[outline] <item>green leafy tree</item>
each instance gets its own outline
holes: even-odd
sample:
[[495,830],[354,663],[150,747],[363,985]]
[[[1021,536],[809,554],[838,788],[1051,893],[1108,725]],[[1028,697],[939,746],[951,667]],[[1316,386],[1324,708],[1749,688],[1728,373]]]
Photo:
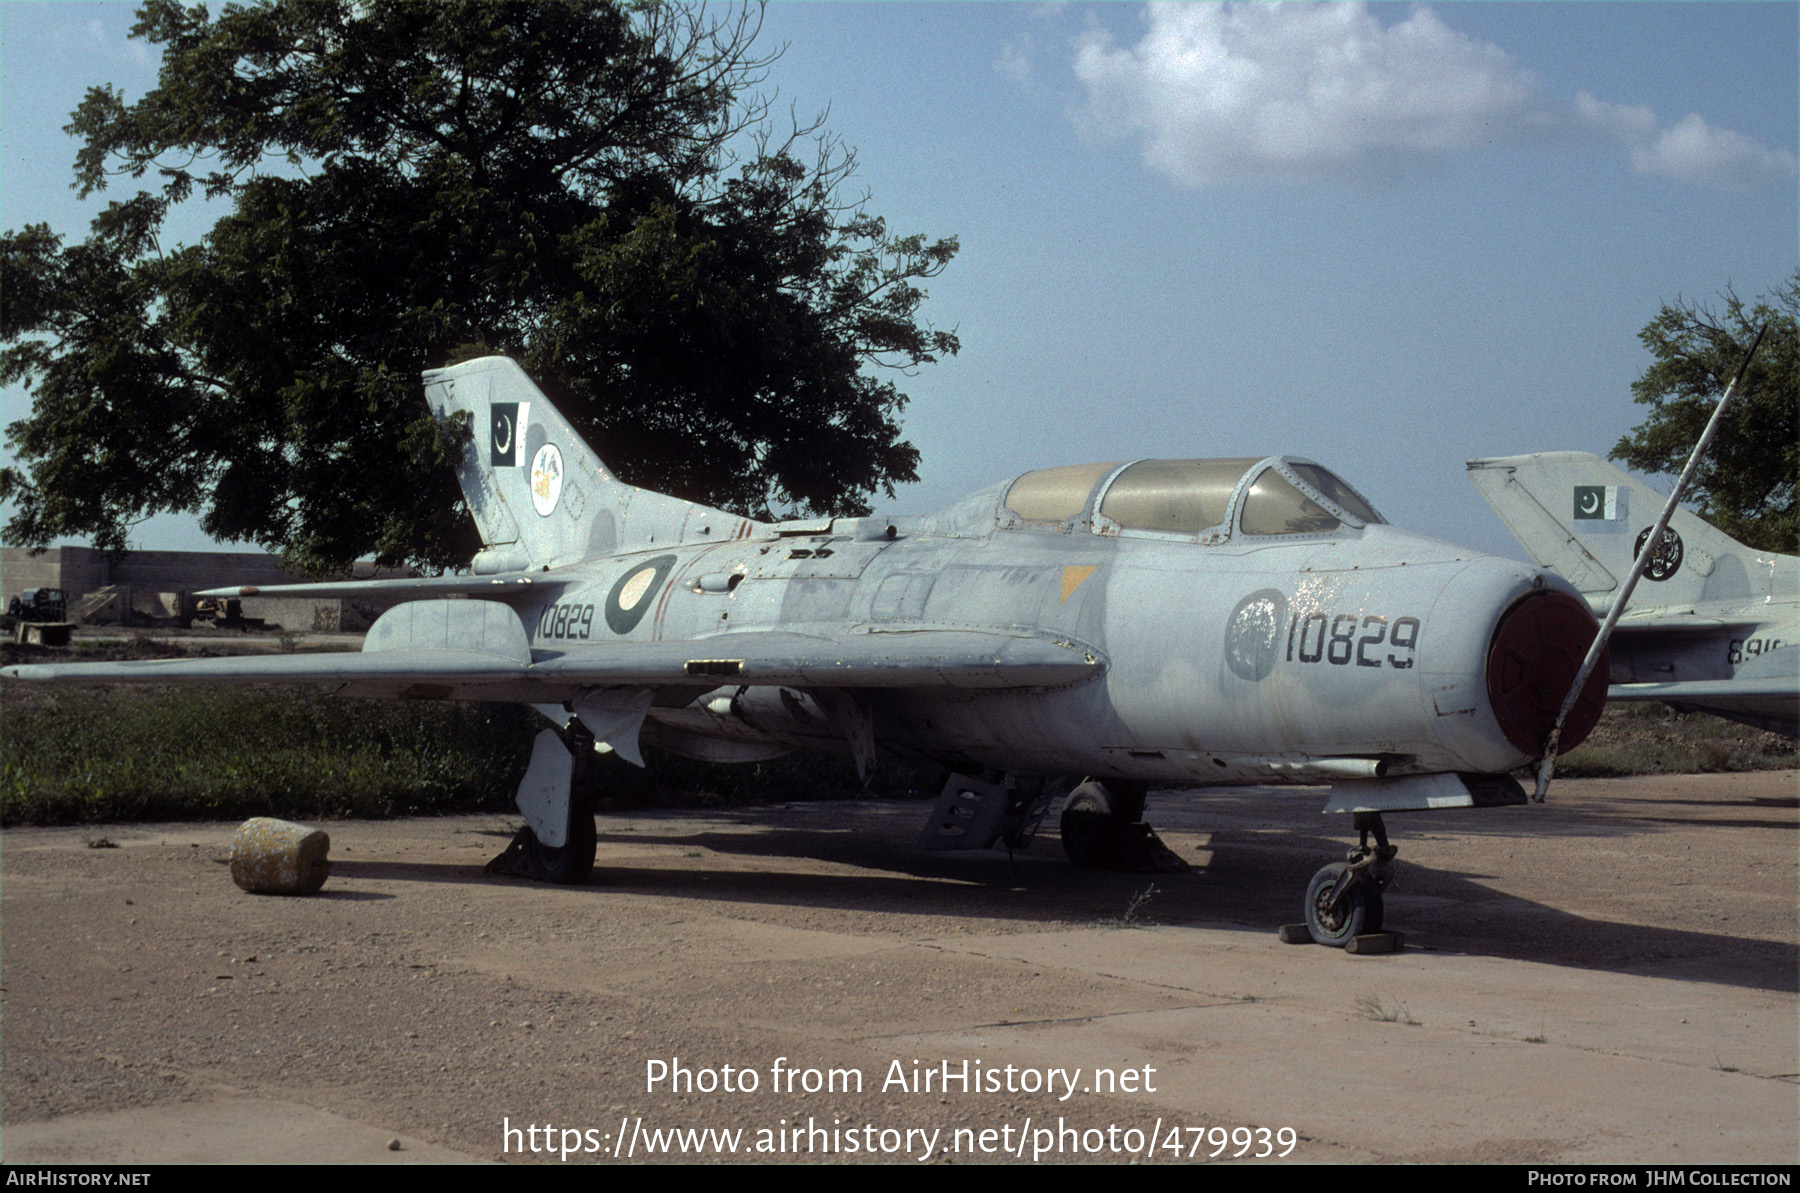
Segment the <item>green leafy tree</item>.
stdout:
[[1728,289],[1721,297],[1723,310],[1684,301],[1665,306],[1639,336],[1656,359],[1633,386],[1635,400],[1652,408],[1646,420],[1616,444],[1611,457],[1640,472],[1676,474],[1683,468],[1718,399],[1736,371],[1759,326],[1769,327],[1689,491],[1703,516],[1731,536],[1759,549],[1791,554],[1800,549],[1800,509],[1796,500],[1796,480],[1800,473],[1800,275],[1750,306]]
[[[7,429],[23,466],[0,473],[0,496],[17,503],[6,540],[32,546],[66,534],[121,548],[133,522],[155,512],[196,511],[209,534],[281,548],[293,564],[322,575],[362,556],[454,567],[470,558],[476,535],[449,467],[467,428],[440,428],[424,410],[419,371],[491,351],[517,356],[607,463],[629,481],[752,515],[779,508],[866,513],[868,497],[916,478],[917,451],[898,434],[905,398],[891,379],[957,349],[957,338],[920,320],[921,288],[953,258],[957,241],[895,235],[844,190],[855,156],[816,124],[776,136],[758,90],[777,55],[755,51],[760,11],[577,0],[276,0],[220,12],[149,0],[132,33],[163,50],[158,87],[129,106],[111,87],[92,88],[73,118],[80,192],[150,175],[158,186],[110,204],[77,245],[36,224],[1,237],[0,381],[31,389],[32,415]],[[198,245],[164,246],[162,228],[171,207],[201,193],[229,207]]]

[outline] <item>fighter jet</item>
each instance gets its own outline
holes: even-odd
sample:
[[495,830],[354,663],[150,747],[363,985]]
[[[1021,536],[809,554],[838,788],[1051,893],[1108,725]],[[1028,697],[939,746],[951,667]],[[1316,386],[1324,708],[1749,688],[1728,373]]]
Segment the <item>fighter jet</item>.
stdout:
[[[1597,626],[1574,586],[1552,572],[1445,544],[1391,527],[1357,490],[1318,463],[1290,456],[1120,461],[1028,471],[926,516],[754,520],[621,483],[512,360],[490,356],[423,375],[433,412],[469,430],[458,476],[485,545],[461,576],[220,590],[215,596],[410,594],[372,625],[360,653],[8,667],[17,680],[168,683],[329,682],[347,696],[525,702],[548,716],[517,797],[531,872],[550,882],[585,882],[595,859],[594,805],[584,776],[598,748],[640,765],[642,745],[715,762],[753,762],[802,748],[847,752],[864,774],[882,753],[939,763],[953,772],[920,840],[931,849],[1020,845],[1064,791],[1060,838],[1073,862],[1102,866],[1133,855],[1148,787],[1260,783],[1331,784],[1326,811],[1353,813],[1361,844],[1314,876],[1304,902],[1311,937],[1336,946],[1378,930],[1393,856],[1383,812],[1524,803],[1510,772],[1536,759]],[[1567,747],[1597,721],[1605,689],[1596,675],[1563,734]]]
[[[1800,606],[1796,557],[1754,550],[1728,537],[1689,511],[1676,510],[1610,640],[1610,701],[1662,701],[1684,710],[1697,710],[1792,737],[1800,733]],[[1469,478],[1534,560],[1574,583],[1597,615],[1605,616],[1667,499],[1622,470],[1589,453],[1561,452],[1468,461]]]

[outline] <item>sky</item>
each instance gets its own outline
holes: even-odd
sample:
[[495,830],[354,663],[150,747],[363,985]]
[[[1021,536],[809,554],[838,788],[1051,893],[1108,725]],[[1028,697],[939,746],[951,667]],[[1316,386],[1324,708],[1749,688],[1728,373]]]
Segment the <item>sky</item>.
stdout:
[[[918,514],[1026,469],[1103,459],[1298,454],[1345,475],[1396,525],[1501,555],[1522,554],[1464,476],[1465,459],[1548,450],[1608,451],[1645,416],[1629,386],[1652,361],[1637,335],[1665,303],[1767,294],[1800,268],[1800,7],[1793,3],[1215,4],[777,3],[768,6],[759,45],[785,48],[766,80],[780,114],[815,115],[859,155],[855,185],[893,232],[960,239],[959,255],[928,288],[924,317],[959,334],[962,352],[903,379],[905,435],[922,450],[921,479],[878,508]],[[128,38],[131,5],[0,1],[0,227],[47,221],[74,240],[94,212],[69,190],[76,143],[60,131],[88,86],[111,82],[133,99],[155,83],[155,51]],[[192,519],[156,518],[136,529],[134,547],[206,549]],[[24,416],[29,395],[0,392],[0,424]],[[214,216],[198,212],[177,238],[196,239]]]

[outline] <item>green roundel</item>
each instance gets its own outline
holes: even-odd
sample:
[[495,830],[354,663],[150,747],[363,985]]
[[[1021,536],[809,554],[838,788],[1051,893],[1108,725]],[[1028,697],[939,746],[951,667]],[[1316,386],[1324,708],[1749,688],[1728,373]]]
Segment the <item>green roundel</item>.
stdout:
[[1286,596],[1277,589],[1265,588],[1252,593],[1240,600],[1227,621],[1224,649],[1225,660],[1230,670],[1240,678],[1254,682],[1267,678],[1277,660],[1277,647],[1280,630],[1288,615],[1289,606]]
[[628,569],[613,586],[606,599],[605,620],[610,629],[617,634],[627,634],[639,623],[654,601],[676,559],[675,555],[662,555]]

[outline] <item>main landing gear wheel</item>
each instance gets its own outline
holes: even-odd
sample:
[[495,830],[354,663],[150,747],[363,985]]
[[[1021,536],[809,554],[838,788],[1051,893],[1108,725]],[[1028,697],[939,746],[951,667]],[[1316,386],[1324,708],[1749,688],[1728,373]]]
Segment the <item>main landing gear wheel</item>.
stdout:
[[[578,719],[561,729],[546,729],[534,741],[532,760],[521,782],[517,802],[527,821],[507,849],[487,866],[488,872],[521,875],[556,884],[577,885],[590,881],[597,853],[593,766],[594,738]],[[563,846],[549,846],[539,837],[539,829],[547,833],[561,820]]]
[[566,843],[561,849],[544,846],[529,828],[524,829],[527,857],[533,875],[544,882],[576,886],[586,883],[592,875],[597,851],[597,832],[592,809],[584,799],[576,799],[572,808]]
[[1383,902],[1380,889],[1370,880],[1350,878],[1352,867],[1345,863],[1336,863],[1322,868],[1312,879],[1306,895],[1306,925],[1315,943],[1343,948],[1353,937],[1380,931],[1383,919]]
[[1163,848],[1142,820],[1149,785],[1141,780],[1088,780],[1075,787],[1065,804],[1059,824],[1065,854],[1074,864],[1097,868],[1139,868],[1151,860],[1152,847]]
[[1088,780],[1072,790],[1061,815],[1060,831],[1063,848],[1068,859],[1076,865],[1099,868],[1106,866],[1117,853],[1123,830],[1123,822],[1115,811],[1112,795],[1103,783]]

